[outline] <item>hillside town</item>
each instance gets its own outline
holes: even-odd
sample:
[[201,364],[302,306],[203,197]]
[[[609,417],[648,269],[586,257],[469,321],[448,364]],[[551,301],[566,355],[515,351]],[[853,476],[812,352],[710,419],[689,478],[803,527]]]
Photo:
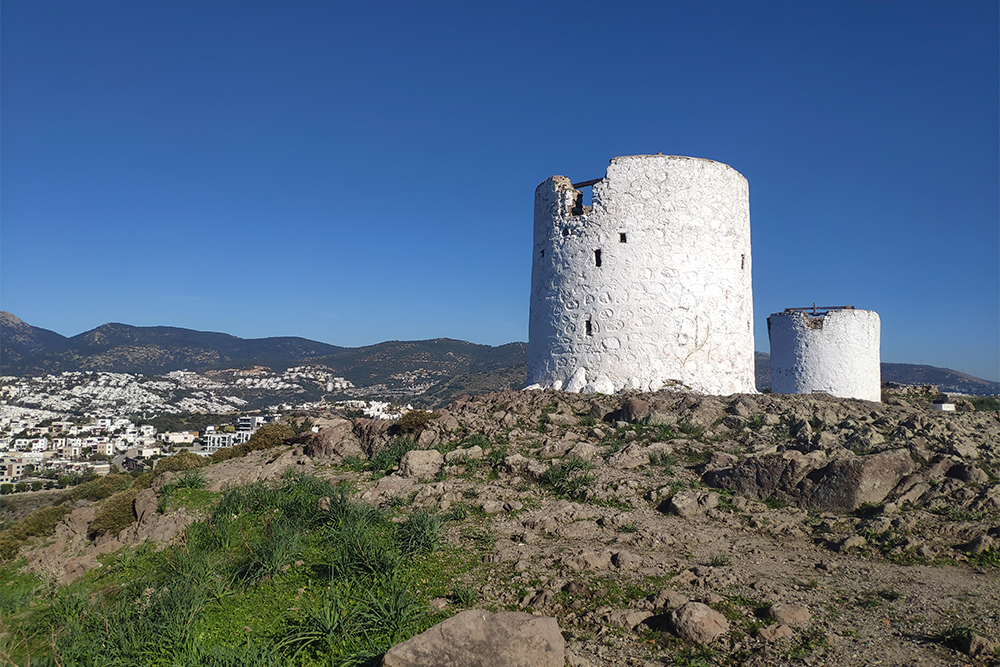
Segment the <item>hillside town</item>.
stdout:
[[[252,414],[231,411],[225,420],[193,430],[159,431],[156,426],[132,418],[103,413],[86,413],[82,415],[9,405],[6,399],[0,404],[0,493],[4,494],[74,485],[111,472],[129,472],[146,468],[153,461],[185,450],[203,456],[247,442],[260,427],[277,420],[286,412],[319,408],[378,419],[395,419],[413,408],[409,405],[398,406],[382,401],[347,400],[334,403],[281,406],[273,412]],[[134,385],[118,385],[136,396]],[[163,410],[161,414],[177,414],[172,410]]]

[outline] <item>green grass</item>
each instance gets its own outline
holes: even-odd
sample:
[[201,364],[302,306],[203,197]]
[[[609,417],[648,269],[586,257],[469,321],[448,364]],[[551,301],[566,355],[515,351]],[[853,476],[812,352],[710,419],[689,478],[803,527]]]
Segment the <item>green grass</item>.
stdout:
[[713,554],[710,558],[709,564],[714,567],[727,566],[731,564],[731,559],[729,555],[725,553],[721,552],[719,553]]
[[559,496],[575,499],[582,498],[586,487],[595,481],[596,477],[588,471],[594,468],[593,464],[578,457],[570,456],[553,465],[540,476],[539,480],[541,484]]
[[664,473],[668,475],[673,474],[675,465],[679,462],[677,458],[674,454],[659,452],[653,452],[649,457],[650,465],[661,468]]
[[1000,411],[1000,399],[993,397],[974,397],[969,399],[976,411]]
[[1000,568],[1000,549],[989,549],[977,554],[968,554],[969,562],[980,567],[987,568]]
[[416,441],[410,436],[404,436],[395,438],[378,450],[371,458],[369,462],[370,469],[380,472],[384,472],[398,465],[405,454],[410,451],[416,448]]
[[[464,582],[481,565],[473,549],[441,546],[439,517],[419,512],[397,524],[377,508],[351,501],[351,487],[303,475],[288,475],[272,484],[254,484],[209,497],[195,484],[171,489],[171,503],[202,499],[207,518],[191,526],[181,545],[157,552],[149,546],[127,548],[102,558],[103,567],[90,572],[69,587],[54,588],[16,571],[11,564],[0,571],[0,622],[8,633],[0,642],[0,648],[14,664],[108,665],[287,665],[297,667],[373,664],[386,649],[441,620],[444,615],[427,607],[429,597],[451,596],[460,604],[472,604],[474,588]],[[491,531],[485,530],[472,542],[486,547]]]

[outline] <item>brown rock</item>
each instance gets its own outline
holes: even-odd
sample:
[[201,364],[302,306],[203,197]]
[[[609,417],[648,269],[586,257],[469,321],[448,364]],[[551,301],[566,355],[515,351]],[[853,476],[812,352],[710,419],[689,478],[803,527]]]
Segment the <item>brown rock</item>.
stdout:
[[668,609],[677,609],[691,601],[687,597],[670,589],[663,589],[654,596],[651,601],[655,609],[663,608]]
[[947,471],[947,476],[957,479],[967,483],[976,484],[983,484],[989,481],[989,477],[984,471],[977,467],[972,465],[954,465]]
[[575,426],[579,424],[579,419],[573,415],[561,413],[551,413],[546,416],[546,421],[551,424],[558,426]]
[[555,618],[516,612],[502,612],[495,614],[479,610],[467,610],[390,649],[383,658],[382,667],[563,667],[565,660],[565,644]]
[[642,558],[627,551],[621,551],[614,554],[611,559],[612,564],[618,569],[627,570],[631,570],[639,568],[642,562]]
[[809,622],[811,615],[807,608],[803,605],[795,604],[776,603],[770,606],[767,611],[767,616],[781,624],[795,627],[803,625]]
[[671,613],[671,618],[675,632],[683,638],[701,644],[707,644],[729,631],[729,624],[723,615],[707,606],[697,602],[689,602]]
[[444,459],[441,453],[436,450],[411,450],[404,455],[400,462],[399,471],[400,475],[405,478],[433,478],[441,469],[444,463]]
[[606,567],[611,563],[611,553],[602,551],[585,550],[577,554],[563,557],[562,564],[571,571],[579,571],[587,569],[598,569]]
[[364,452],[358,439],[354,434],[352,421],[346,420],[341,420],[315,434],[304,446],[303,451],[307,456],[320,459],[343,458],[349,456],[364,457]]
[[807,508],[824,511],[845,512],[852,511],[867,503],[875,504],[883,501],[902,479],[914,470],[915,466],[906,449],[897,449],[866,456],[835,460],[823,468],[810,473],[798,489],[800,497],[799,504]]
[[689,518],[702,514],[709,509],[716,508],[719,504],[719,498],[718,494],[710,492],[702,492],[691,490],[684,490],[677,493],[669,500],[669,509],[680,516]]
[[632,397],[625,400],[621,409],[621,416],[623,420],[633,423],[646,419],[650,416],[650,406],[647,402],[637,398]]

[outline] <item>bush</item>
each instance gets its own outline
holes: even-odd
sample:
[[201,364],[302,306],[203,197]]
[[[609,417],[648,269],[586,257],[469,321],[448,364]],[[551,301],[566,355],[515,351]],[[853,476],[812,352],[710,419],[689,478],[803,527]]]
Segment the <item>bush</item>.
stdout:
[[132,523],[136,518],[134,507],[134,502],[138,489],[133,487],[119,492],[109,497],[96,511],[94,520],[90,523],[90,530],[92,534],[97,535],[109,534],[115,536]]
[[433,412],[421,410],[413,410],[404,414],[397,420],[396,425],[400,433],[407,434],[418,434],[423,431],[429,421],[437,417]]
[[108,474],[108,475],[80,485],[73,488],[70,494],[70,498],[75,501],[81,499],[94,501],[106,499],[113,494],[129,487],[133,479],[125,475]]
[[975,397],[970,399],[969,401],[973,406],[976,411],[1000,411],[1000,399],[993,397],[987,397]]
[[215,451],[210,458],[210,463],[215,463],[244,456],[253,451],[268,449],[282,445],[288,440],[296,437],[295,431],[287,425],[279,423],[272,423],[262,427],[245,443],[229,448],[225,448]]
[[44,536],[52,533],[62,517],[72,511],[72,507],[68,505],[57,505],[43,508],[32,513],[10,527],[0,532],[0,560],[6,560],[15,557],[21,545],[28,537]]
[[178,472],[201,467],[208,465],[211,462],[206,458],[187,451],[184,451],[172,456],[159,459],[156,463],[153,471],[156,476],[171,471]]
[[594,467],[593,464],[578,457],[571,456],[564,459],[559,463],[552,466],[541,475],[539,481],[558,495],[576,498],[582,496],[584,487],[592,483],[595,479],[594,475],[586,472]]

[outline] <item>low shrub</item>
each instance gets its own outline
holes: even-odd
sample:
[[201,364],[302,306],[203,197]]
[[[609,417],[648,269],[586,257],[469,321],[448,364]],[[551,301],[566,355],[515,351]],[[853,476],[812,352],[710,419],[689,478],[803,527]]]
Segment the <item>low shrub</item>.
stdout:
[[297,434],[289,425],[277,423],[266,424],[256,431],[247,442],[230,448],[224,448],[216,451],[209,458],[210,463],[215,463],[235,458],[240,458],[254,451],[270,449],[284,444],[288,440],[295,438]]
[[42,508],[30,514],[8,528],[0,532],[0,560],[8,560],[15,557],[24,541],[31,537],[44,536],[53,533],[56,526],[65,515],[73,510],[69,503]]
[[157,476],[167,472],[180,472],[209,465],[210,461],[205,457],[187,451],[183,451],[174,455],[160,459],[156,463],[153,471]]
[[95,501],[102,500],[118,492],[128,488],[134,480],[126,475],[110,474],[95,480],[74,487],[70,493],[70,498],[75,501],[81,499]]
[[407,434],[418,434],[423,431],[430,420],[436,418],[435,414],[431,412],[423,410],[413,410],[404,414],[397,420],[396,425],[400,433]]
[[130,525],[136,518],[134,507],[134,501],[139,489],[130,488],[114,494],[105,500],[97,510],[94,519],[90,525],[90,532],[94,535],[101,535],[108,534],[114,536]]

